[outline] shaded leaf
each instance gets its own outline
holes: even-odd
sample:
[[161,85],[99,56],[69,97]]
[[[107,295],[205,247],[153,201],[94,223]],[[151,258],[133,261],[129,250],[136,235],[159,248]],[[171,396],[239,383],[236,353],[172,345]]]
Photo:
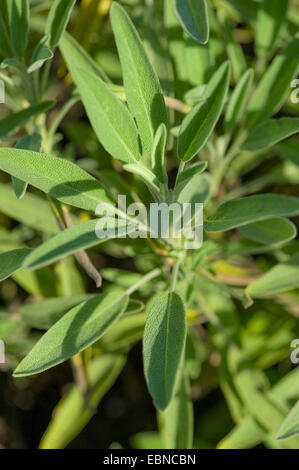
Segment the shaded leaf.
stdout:
[[230,67],[228,61],[219,68],[208,86],[207,93],[211,90],[211,93],[203,104],[198,104],[185,118],[181,126],[178,141],[178,155],[181,160],[186,162],[194,157],[206,143],[216,125],[221,113],[226,97],[228,89],[230,76]]
[[23,359],[14,372],[14,376],[18,377],[32,375],[42,372],[63,362],[92,344],[96,341],[110,328],[126,309],[128,302],[128,297],[121,291],[114,291],[111,293],[97,295],[86,302],[80,304],[72,309],[66,314],[47,331],[36,344],[27,356]]
[[253,151],[262,149],[273,145],[289,137],[294,134],[299,132],[299,118],[292,118],[284,117],[286,118],[273,119],[263,122],[256,127],[252,129],[247,139],[243,145],[242,148],[247,151]]
[[259,243],[268,244],[272,244],[284,242],[289,241],[296,237],[297,231],[296,226],[292,222],[287,219],[281,218],[275,218],[264,221],[256,222],[252,224],[244,226],[239,228],[240,233],[241,233],[246,237],[250,239]]
[[206,231],[225,231],[230,229],[247,225],[251,222],[256,222],[262,220],[270,219],[277,216],[291,217],[299,214],[299,198],[290,196],[271,194],[260,194],[225,202],[221,205],[216,212],[206,220],[204,226]]
[[30,253],[31,249],[26,248],[19,249],[13,250],[0,254],[0,281],[2,281],[21,268],[25,258]]
[[266,297],[274,295],[278,293],[294,289],[299,287],[299,257],[298,253],[285,262],[275,266],[262,276],[248,286],[246,290],[249,296],[254,297]]
[[[41,146],[42,140],[40,135],[36,133],[31,134],[33,135],[28,135],[21,138],[16,144],[15,148],[31,150],[38,152],[41,150]],[[13,186],[15,194],[18,199],[21,199],[24,195],[26,191],[27,187],[27,183],[26,183],[21,180],[17,178],[12,177]]]
[[279,439],[286,439],[295,436],[299,435],[299,401],[297,401],[296,405],[295,405],[282,424],[278,431],[276,438]]
[[209,32],[208,13],[207,9],[206,0],[174,0],[175,8],[177,16],[184,30],[196,41],[202,44],[207,44],[209,37]]

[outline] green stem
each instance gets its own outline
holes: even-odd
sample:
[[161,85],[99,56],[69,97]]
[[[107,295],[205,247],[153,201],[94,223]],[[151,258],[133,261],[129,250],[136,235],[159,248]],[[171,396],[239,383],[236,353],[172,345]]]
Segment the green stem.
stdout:
[[178,277],[180,264],[181,261],[179,259],[177,260],[176,260],[173,267],[171,279],[170,286],[170,292],[174,292],[175,291]]
[[161,274],[161,272],[160,268],[156,268],[147,274],[135,284],[125,291],[128,296],[135,292],[137,290],[144,284],[157,277]]

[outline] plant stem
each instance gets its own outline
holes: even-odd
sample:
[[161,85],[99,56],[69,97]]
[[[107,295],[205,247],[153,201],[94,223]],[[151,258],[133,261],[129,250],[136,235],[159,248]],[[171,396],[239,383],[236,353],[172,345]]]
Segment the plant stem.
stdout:
[[178,280],[179,269],[181,261],[179,260],[180,259],[176,260],[173,267],[171,279],[170,286],[170,292],[174,292],[176,288],[177,278]]
[[160,268],[155,268],[155,269],[151,271],[143,277],[135,284],[125,291],[128,296],[130,295],[137,290],[144,284],[157,277],[161,274],[161,272]]

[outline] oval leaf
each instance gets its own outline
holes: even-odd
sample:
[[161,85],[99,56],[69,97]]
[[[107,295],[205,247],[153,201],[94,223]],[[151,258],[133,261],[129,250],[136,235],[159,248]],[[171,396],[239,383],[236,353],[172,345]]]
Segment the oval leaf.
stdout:
[[32,250],[28,248],[24,248],[20,249],[13,250],[0,254],[0,281],[2,281],[21,268],[26,257]]
[[63,362],[92,344],[96,341],[110,328],[126,309],[128,302],[128,297],[122,292],[118,291],[114,291],[110,293],[100,294],[85,302],[80,304],[72,309],[66,314],[51,328],[46,332],[33,348],[29,354],[23,359],[14,372],[15,377],[27,376],[42,372]]
[[176,379],[185,344],[186,334],[186,314],[184,305],[180,297],[175,293],[164,292],[156,295],[149,305],[143,340],[143,356],[145,376],[149,390],[153,398],[156,407],[162,411],[166,408],[173,397]]
[[249,296],[254,297],[266,297],[275,295],[275,294],[294,289],[299,287],[299,255],[298,253],[285,262],[277,265],[251,284],[250,284],[246,290]]
[[218,209],[215,214],[209,217],[205,222],[205,230],[209,232],[223,231],[242,226],[247,225],[251,222],[256,222],[262,220],[270,219],[276,216],[280,216],[291,217],[299,214],[299,198],[290,196],[271,194],[261,194],[224,202]]
[[268,120],[262,123],[253,129],[250,133],[242,148],[247,151],[254,151],[269,147],[299,132],[299,118],[290,118],[286,117],[284,118],[274,119]]
[[296,237],[297,231],[296,226],[292,222],[287,219],[281,218],[273,218],[265,221],[261,221],[248,225],[239,228],[239,232],[247,238],[256,242],[266,244],[273,244],[280,243],[292,240]]
[[281,439],[279,440],[285,439],[299,435],[299,402],[298,400],[295,406],[294,406],[282,424],[277,434],[276,439]]
[[45,34],[49,36],[48,43],[50,49],[54,49],[59,43],[60,39],[64,32],[70,17],[71,12],[76,1],[77,0],[54,0],[48,15],[46,24],[45,29]]
[[95,132],[100,141],[107,151],[115,158],[127,163],[136,163],[141,157],[139,149],[138,132],[133,118],[127,108],[108,87],[101,78],[80,68],[73,68],[73,77],[77,85],[88,116]]
[[162,122],[167,126],[167,114],[164,99],[158,78],[148,58],[143,45],[137,32],[132,22],[123,8],[118,3],[114,2],[111,8],[111,21],[115,37],[120,58],[126,95],[129,108],[134,116],[136,120],[142,141],[146,149],[151,153],[153,146],[155,133]]
[[220,67],[220,68],[214,76],[207,88],[206,93],[211,92],[206,101],[197,105],[185,118],[182,124],[178,140],[178,155],[181,160],[186,162],[194,157],[206,143],[217,123],[221,113],[226,97],[228,89],[230,77],[230,64],[227,62]]
[[8,148],[0,148],[0,169],[34,186],[55,198],[70,205],[91,211],[95,211],[98,204],[102,202],[111,203],[99,182],[75,164],[63,159],[40,153],[24,150]]
[[179,20],[184,30],[196,41],[202,44],[207,44],[209,37],[209,31],[208,14],[207,9],[206,0],[174,0],[176,13]]

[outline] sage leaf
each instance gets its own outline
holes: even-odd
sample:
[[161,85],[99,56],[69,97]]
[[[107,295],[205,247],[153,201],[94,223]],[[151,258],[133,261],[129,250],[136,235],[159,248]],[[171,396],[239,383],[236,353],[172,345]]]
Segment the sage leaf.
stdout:
[[167,183],[168,178],[165,166],[165,154],[167,139],[167,131],[166,126],[162,123],[159,127],[155,135],[153,148],[152,153],[152,168],[153,172],[157,177],[161,183]]
[[224,124],[226,132],[232,132],[236,126],[240,124],[245,114],[253,81],[254,73],[253,69],[248,69],[242,76],[238,82],[230,98],[225,115]]
[[280,440],[285,439],[299,435],[299,402],[298,400],[295,406],[294,406],[282,424],[278,431],[276,438]]
[[193,443],[193,420],[194,422],[192,401],[190,399],[190,383],[186,373],[184,373],[178,382],[174,396],[168,408],[162,413],[160,413],[161,429],[164,444],[166,449],[192,449]]
[[70,297],[66,297],[48,298],[44,300],[36,302],[31,302],[24,305],[18,312],[21,316],[24,322],[31,327],[43,330],[46,330],[52,326],[69,310],[79,304],[90,299],[93,295],[84,294],[80,295],[73,295]]
[[299,214],[299,198],[290,196],[271,194],[260,194],[233,200],[221,204],[217,211],[205,221],[204,227],[206,231],[210,232],[215,231],[226,231],[238,227],[262,220],[270,219],[277,216],[293,217]]
[[74,68],[81,68],[90,73],[98,76],[106,82],[110,81],[106,74],[102,69],[97,62],[93,60],[91,56],[87,53],[73,37],[66,32],[65,32],[60,41],[59,46],[61,52],[67,64],[70,73],[73,78],[74,72]]
[[74,226],[62,231],[33,250],[24,263],[24,267],[31,269],[36,269],[48,265],[77,252],[91,247],[104,242],[109,239],[117,237],[117,229],[116,224],[119,223],[119,234],[126,234],[126,222],[122,220],[117,221],[112,218],[107,220],[105,228],[105,233],[100,239],[97,233],[97,224],[99,223],[100,219],[91,220]]
[[71,14],[73,8],[76,0],[54,0],[48,15],[45,28],[45,34],[48,35],[48,44],[50,49],[52,50],[58,45],[59,41],[65,30]]
[[29,15],[29,0],[11,0],[10,26],[11,38],[11,43],[15,52],[18,57],[23,57],[27,47],[28,41]]
[[262,221],[257,222],[247,225],[243,226],[238,229],[240,233],[251,240],[259,243],[268,244],[273,244],[285,242],[289,241],[295,238],[297,234],[297,230],[295,225],[287,219],[278,217]]
[[211,94],[203,104],[199,103],[185,118],[181,126],[178,141],[178,155],[181,160],[185,162],[191,160],[201,149],[206,143],[217,123],[221,113],[226,97],[228,89],[230,77],[230,64],[227,62],[219,68],[208,87],[207,93],[212,90]]
[[14,371],[14,376],[18,377],[32,375],[42,372],[63,362],[92,344],[96,341],[113,325],[126,309],[128,302],[128,298],[123,291],[114,291],[110,293],[100,294],[95,296],[91,299],[76,306],[67,313],[46,332],[36,344],[30,352],[21,362]]
[[51,235],[57,233],[59,230],[57,222],[53,214],[47,201],[43,200],[42,198],[30,193],[26,193],[22,199],[18,200],[15,196],[14,191],[11,185],[0,183],[0,212],[27,226]]
[[175,186],[177,190],[183,186],[181,185],[185,185],[193,176],[198,175],[204,172],[204,171],[207,167],[207,162],[205,161],[200,161],[191,165],[178,174],[176,181],[176,185]]
[[154,144],[154,135],[162,122],[167,126],[167,114],[164,99],[158,78],[148,58],[143,45],[137,32],[132,22],[125,11],[118,3],[114,2],[111,8],[111,21],[121,62],[125,91],[129,108],[136,120],[140,135],[145,148],[149,152],[151,152]]
[[292,118],[284,117],[286,118],[271,119],[261,123],[257,127],[253,128],[244,144],[242,145],[243,150],[250,151],[254,151],[269,147],[299,132],[299,118]]
[[125,170],[141,177],[144,181],[146,183],[151,187],[158,192],[159,192],[159,182],[157,178],[153,172],[141,164],[127,164],[123,166]]
[[285,100],[290,88],[290,84],[298,68],[299,62],[298,47],[299,49],[299,38],[295,38],[277,55],[263,76],[251,98],[248,107],[248,116],[246,120],[247,127],[251,127],[267,119],[279,111]]
[[295,164],[295,165],[299,166],[299,156],[298,151],[299,141],[298,137],[293,137],[283,142],[279,143],[276,147],[277,152],[280,157],[286,160],[288,160]]
[[48,36],[44,36],[39,42],[36,46],[32,54],[31,60],[28,69],[27,68],[28,73],[32,73],[37,70],[41,68],[45,62],[53,57],[53,53],[46,44],[48,40]]
[[0,254],[0,281],[2,281],[21,268],[24,260],[29,253],[30,253],[31,249],[27,248],[23,248],[19,249],[13,250]]
[[209,37],[209,31],[208,14],[207,9],[206,0],[174,0],[176,14],[184,30],[196,41],[202,44],[207,44]]
[[31,118],[47,111],[54,106],[55,102],[51,101],[48,101],[30,106],[29,107],[11,114],[8,116],[0,120],[0,138],[4,138],[9,134],[14,131],[29,120]]
[[[21,138],[16,144],[15,148],[31,150],[38,152],[41,150],[41,146],[42,140],[40,135],[36,133],[31,134],[33,135],[28,135]],[[13,186],[15,194],[18,199],[21,199],[24,195],[26,191],[27,187],[27,183],[26,183],[21,180],[17,178],[12,177]]]
[[157,408],[163,410],[168,406],[173,396],[177,374],[184,348],[186,337],[186,316],[184,304],[178,294],[174,293],[164,292],[158,294],[153,298],[148,307],[148,315],[145,326],[143,341],[143,358],[145,375],[148,387]]
[[281,2],[281,0],[264,0],[260,5],[258,10],[256,32],[255,48],[257,56],[267,59],[272,55],[275,50],[283,24],[285,20],[288,8],[288,0]]
[[79,167],[71,162],[63,159],[40,153],[24,150],[8,148],[0,148],[0,169],[14,176],[39,189],[53,197],[65,203],[90,211],[95,211],[98,204],[102,202],[111,203],[99,182]]
[[299,254],[297,253],[283,263],[277,265],[271,269],[265,274],[248,286],[246,290],[247,294],[252,297],[266,297],[273,295],[299,287]]
[[80,68],[73,68],[73,77],[77,85],[88,116],[95,132],[98,138],[107,151],[115,158],[127,163],[136,163],[141,157],[140,153],[137,129],[133,118],[127,108],[115,95],[102,80],[102,79]]
[[0,56],[3,57],[9,57],[14,54],[13,53],[10,42],[10,37],[8,29],[9,24],[8,17],[8,11],[6,10],[6,6],[5,2],[0,2]]

